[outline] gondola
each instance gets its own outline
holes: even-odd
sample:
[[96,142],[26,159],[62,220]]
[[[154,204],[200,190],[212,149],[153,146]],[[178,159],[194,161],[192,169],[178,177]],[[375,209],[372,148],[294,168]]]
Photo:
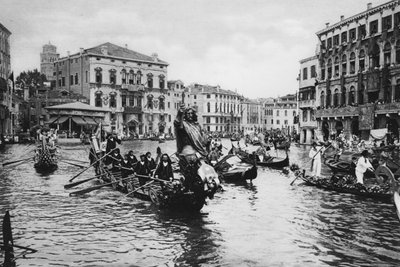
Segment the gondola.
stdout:
[[[164,181],[148,176],[145,177],[132,174],[124,178],[119,178],[121,173],[118,171],[108,169],[101,160],[95,166],[99,179],[104,183],[110,183],[113,189],[125,193],[130,193],[128,196],[152,202],[161,208],[166,208],[176,210],[182,210],[194,212],[200,211],[204,205],[207,198],[212,199],[219,186],[218,175],[211,166],[201,163],[200,168],[197,168],[198,160],[194,166],[192,161],[188,161],[185,156],[180,155],[178,164],[180,166],[174,170],[174,181]],[[99,159],[96,154],[96,159]]]
[[214,167],[217,172],[224,181],[229,182],[246,182],[247,179],[251,181],[257,177],[257,168],[254,164],[250,164],[244,161],[236,155],[228,154],[219,161]]
[[308,176],[304,175],[305,171],[297,171],[296,176],[304,181],[306,185],[310,186],[314,186],[328,191],[334,191],[340,193],[346,193],[379,200],[386,202],[390,202],[392,196],[389,185],[385,185],[381,187],[377,185],[370,186],[366,186],[359,184],[354,183],[356,179],[351,175],[339,176],[341,175],[334,175],[329,178],[316,177]]
[[34,167],[38,173],[47,173],[55,171],[58,167],[58,163],[56,152],[56,148],[49,148],[43,141],[41,147],[37,149],[34,159]]
[[289,141],[284,141],[282,142],[281,142],[276,145],[276,149],[289,149],[291,144]]
[[276,169],[281,169],[285,167],[289,166],[289,157],[287,153],[285,158],[276,157],[272,157],[266,158],[262,161],[259,161],[259,160],[255,163],[259,166],[268,167]]
[[393,199],[396,210],[396,213],[398,217],[398,218],[400,222],[400,187],[397,185],[395,190],[393,192]]
[[336,160],[333,158],[327,158],[324,162],[325,165],[329,167],[332,171],[334,173],[339,173],[354,174],[355,172],[355,168],[356,167],[352,166],[351,162],[344,161],[340,160],[341,161]]

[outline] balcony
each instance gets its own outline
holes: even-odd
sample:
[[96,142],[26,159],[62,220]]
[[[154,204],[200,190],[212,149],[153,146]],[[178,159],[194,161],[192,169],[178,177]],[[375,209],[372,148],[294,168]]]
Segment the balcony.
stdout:
[[358,116],[359,112],[359,108],[358,107],[350,106],[346,106],[344,107],[330,108],[320,109],[315,111],[315,118],[332,117],[347,117]]
[[315,99],[312,99],[308,100],[299,100],[299,106],[300,110],[302,108],[311,108],[315,107]]
[[122,84],[121,87],[121,89],[127,89],[129,91],[133,92],[144,91],[144,86],[142,85],[125,84]]
[[375,112],[377,114],[383,114],[394,113],[398,113],[400,109],[400,102],[393,102],[395,103],[378,104],[376,105]]
[[141,107],[136,106],[132,107],[131,106],[128,106],[124,107],[124,108],[123,112],[127,114],[139,114],[143,113],[143,111]]
[[299,123],[299,127],[302,128],[317,128],[317,121],[315,120],[313,121],[309,120],[307,121],[302,121]]

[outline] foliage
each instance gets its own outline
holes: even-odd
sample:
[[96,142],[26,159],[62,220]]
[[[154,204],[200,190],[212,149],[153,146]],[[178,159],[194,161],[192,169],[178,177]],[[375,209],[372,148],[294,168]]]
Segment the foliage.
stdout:
[[47,78],[46,78],[45,74],[40,73],[37,69],[32,70],[34,71],[28,70],[26,73],[25,71],[21,72],[19,76],[16,79],[16,85],[19,85],[20,88],[29,88],[29,95],[30,97],[35,95],[37,89],[45,87],[44,86],[44,82],[47,82]]

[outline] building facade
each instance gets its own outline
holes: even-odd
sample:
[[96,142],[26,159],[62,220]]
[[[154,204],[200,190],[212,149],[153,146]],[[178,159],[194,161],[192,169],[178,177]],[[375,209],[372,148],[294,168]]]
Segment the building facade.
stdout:
[[241,128],[242,132],[247,133],[254,132],[258,132],[262,131],[264,126],[263,115],[263,106],[262,102],[258,99],[257,100],[247,99],[243,99],[241,112],[243,121]]
[[229,90],[221,89],[220,86],[212,86],[206,85],[194,84],[187,87],[187,101],[190,106],[194,106],[197,110],[198,114],[198,121],[203,127],[203,129],[209,132],[228,132],[232,133],[240,130],[242,122],[241,96],[235,92]]
[[368,140],[371,129],[378,129],[387,128],[389,132],[395,136],[399,137],[400,109],[400,5],[398,1],[391,1],[373,8],[369,3],[367,9],[360,13],[346,19],[342,16],[340,21],[317,32],[319,43],[319,61],[320,73],[318,77],[319,84],[316,97],[320,102],[315,115],[317,120],[318,128],[318,134],[323,138],[333,137],[342,132],[348,137],[355,135]]
[[273,120],[271,124],[273,125],[273,129],[280,129],[283,133],[292,135],[298,133],[298,125],[296,119],[298,112],[297,101],[296,94],[290,94],[280,97],[278,97],[275,101],[272,113],[273,115]]
[[57,53],[57,49],[55,45],[52,45],[49,41],[49,44],[45,44],[43,47],[42,53],[40,53],[40,72],[44,74],[45,74],[47,81],[52,82],[53,82],[53,86],[55,86],[56,75],[55,68],[55,64],[54,64],[59,58],[59,54]]
[[300,144],[311,144],[315,140],[317,127],[317,122],[315,116],[316,106],[319,106],[319,102],[316,99],[316,88],[318,85],[316,78],[317,78],[318,69],[319,65],[318,56],[313,56],[300,61],[299,84],[298,104],[299,110],[299,124]]
[[12,134],[11,118],[12,98],[12,86],[9,85],[8,80],[10,76],[11,72],[10,42],[11,32],[5,27],[0,23],[0,134]]
[[264,115],[263,122],[263,129],[268,131],[273,129],[274,115],[273,117],[274,111],[273,113],[275,103],[275,99],[273,98],[268,98],[266,99],[262,99],[263,111]]
[[107,108],[111,111],[106,115],[104,124],[108,130],[115,130],[120,133],[128,133],[137,135],[162,133],[172,130],[172,123],[171,113],[174,109],[171,104],[171,95],[175,91],[167,88],[167,71],[168,63],[159,59],[157,53],[149,56],[131,50],[126,47],[121,47],[110,43],[106,43],[95,47],[87,49],[80,48],[80,52],[61,58],[55,63],[56,89],[61,91],[68,95],[74,93],[79,94],[90,99],[90,105]]

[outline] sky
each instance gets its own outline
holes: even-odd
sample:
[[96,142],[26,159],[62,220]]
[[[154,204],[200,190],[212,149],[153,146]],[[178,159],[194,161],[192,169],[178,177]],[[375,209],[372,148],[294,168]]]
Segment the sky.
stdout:
[[333,24],[339,21],[342,14],[346,18],[366,10],[368,3],[372,3],[373,7],[387,2],[387,0],[213,0],[31,0],[0,0],[0,22],[12,32],[10,40],[11,50],[11,66],[16,78],[21,71],[40,69],[40,54],[43,45],[50,42],[55,45],[60,56],[66,56],[68,50],[72,53],[79,52],[79,48],[90,48],[106,42],[110,42],[147,55],[157,53],[160,59],[168,62],[168,80],[181,80],[187,85],[194,83],[213,85],[219,85],[224,89],[235,91],[249,98],[268,97],[276,97],[295,92],[298,88],[297,78],[300,67],[299,60],[315,55],[318,40],[315,33],[324,28],[327,22]]

